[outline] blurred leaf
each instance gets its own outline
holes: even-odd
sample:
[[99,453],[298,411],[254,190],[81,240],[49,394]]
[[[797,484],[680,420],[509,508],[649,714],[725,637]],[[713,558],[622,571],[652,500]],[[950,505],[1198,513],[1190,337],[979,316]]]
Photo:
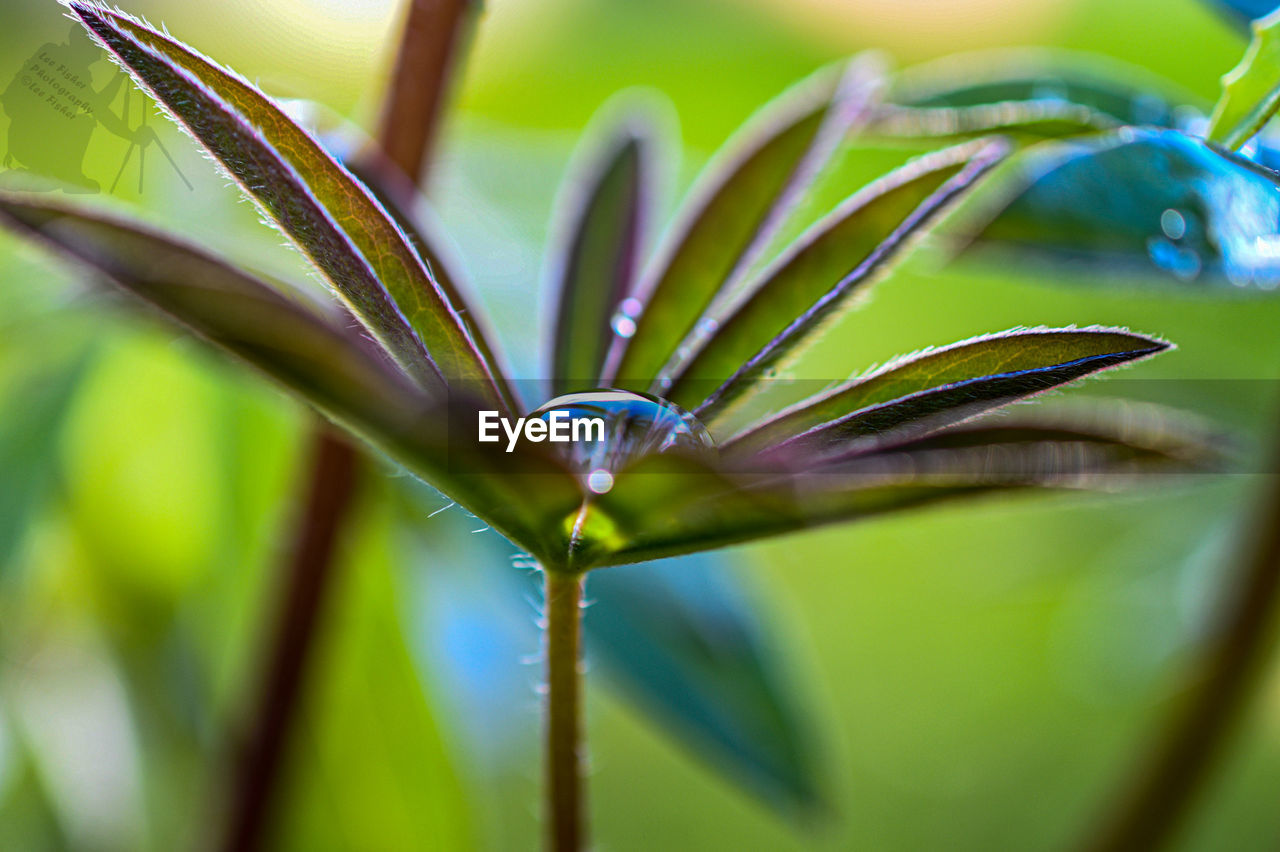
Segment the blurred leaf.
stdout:
[[1009,254],[1052,261],[1077,260],[1090,262],[1090,270],[1114,275],[1144,272],[1189,282],[1253,284],[1269,289],[1280,282],[1280,185],[1271,171],[1174,130],[1128,128],[1089,140],[1051,143],[1027,153],[1018,176],[991,197],[991,207],[970,231],[977,231],[970,249],[990,249],[998,257]]
[[16,387],[7,390],[4,403],[5,416],[0,419],[0,577],[8,566],[25,536],[29,522],[55,479],[57,471],[57,446],[70,405],[89,359],[89,353],[81,351],[68,360],[44,364],[32,374],[23,377]]
[[783,95],[746,126],[704,174],[682,208],[678,224],[668,236],[655,264],[646,270],[637,294],[644,305],[631,336],[614,336],[603,383],[638,390],[646,389],[708,306],[755,259],[849,130],[867,119],[879,88],[879,69],[865,58],[842,68],[825,71]]
[[1275,0],[1210,0],[1211,4],[1231,13],[1238,18],[1246,22],[1263,17],[1275,10],[1280,6]]
[[494,379],[458,320],[457,314],[400,231],[366,189],[261,92],[178,43],[121,14],[74,1],[72,8],[98,40],[214,155],[314,263],[415,380],[429,390],[443,393],[445,380],[465,380],[481,395],[500,400]]
[[1273,13],[1251,24],[1252,40],[1239,64],[1222,78],[1222,93],[1214,109],[1206,136],[1208,140],[1234,150],[1239,148],[1259,131],[1280,107],[1280,13]]
[[[581,501],[579,485],[558,461],[524,441],[509,454],[496,444],[475,444],[475,402],[457,391],[446,404],[426,397],[356,335],[293,303],[260,282],[195,249],[129,225],[47,204],[0,195],[0,219],[31,235],[38,236],[65,254],[95,269],[205,337],[258,368],[431,483],[443,488],[505,535],[546,553],[564,553],[562,522]],[[511,500],[511,493],[538,493],[540,500]]]
[[367,501],[350,548],[337,575],[324,630],[315,649],[309,700],[303,705],[292,765],[283,797],[281,825],[266,848],[289,850],[353,850],[476,849],[468,797],[451,759],[446,739],[410,655],[397,601],[402,591],[392,566],[397,563],[391,520],[384,501]]
[[591,604],[585,612],[586,649],[592,659],[602,662],[606,673],[650,714],[708,760],[726,779],[756,794],[788,813],[807,812],[822,804],[813,754],[811,723],[792,696],[789,680],[776,664],[775,653],[750,602],[739,585],[734,567],[707,557],[689,557],[632,568],[620,567],[592,574],[586,590]]
[[800,475],[728,474],[684,456],[669,454],[646,457],[616,477],[614,489],[586,507],[582,524],[582,564],[594,567],[647,560],[711,549],[839,522],[845,522],[949,499],[1000,490],[1028,488],[1105,488],[1143,474],[1182,471],[1207,459],[1209,442],[1204,433],[1168,417],[1150,423],[1152,418],[1077,426],[1024,424],[1019,427],[962,426]]
[[710,426],[728,403],[749,390],[759,377],[788,356],[851,301],[850,297],[888,270],[904,250],[944,213],[952,209],[972,186],[1009,151],[1006,145],[999,141],[977,141],[921,157],[862,190],[802,238],[751,285],[684,364],[659,389],[664,397],[690,408]]
[[594,155],[588,169],[575,164],[579,177],[568,178],[566,198],[561,202],[562,216],[568,223],[562,245],[551,247],[551,292],[557,293],[558,313],[554,335],[551,379],[553,396],[595,386],[603,368],[608,345],[612,339],[612,316],[631,289],[652,197],[648,142],[639,126],[615,129],[606,151]]
[[974,339],[899,359],[869,376],[848,382],[814,399],[801,402],[722,446],[726,453],[766,452],[769,456],[806,465],[823,453],[847,451],[858,438],[876,442],[907,426],[932,428],[966,419],[1091,374],[1153,355],[1169,348],[1167,343],[1117,329],[1023,329]]
[[1190,96],[1172,91],[1171,85],[1140,69],[1125,66],[1096,57],[1079,57],[1052,51],[1023,49],[994,51],[948,57],[900,73],[877,116],[867,129],[868,135],[950,137],[966,137],[999,132],[1034,138],[1073,135],[1128,125],[1175,126],[1176,104],[1190,102]]

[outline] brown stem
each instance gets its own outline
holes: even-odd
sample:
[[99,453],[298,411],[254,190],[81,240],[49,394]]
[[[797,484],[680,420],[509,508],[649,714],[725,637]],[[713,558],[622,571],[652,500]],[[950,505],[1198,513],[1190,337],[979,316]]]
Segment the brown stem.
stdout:
[[326,426],[318,429],[314,441],[312,468],[303,509],[291,548],[276,627],[253,719],[253,727],[235,768],[230,828],[224,847],[229,852],[247,852],[263,848],[271,802],[275,795],[292,724],[298,713],[300,695],[320,612],[330,587],[340,533],[355,496],[359,458],[356,450],[341,436]]
[[[360,465],[359,451],[327,424],[318,422],[313,439],[313,460],[305,507],[295,530],[280,613],[250,733],[231,780],[230,821],[224,847],[229,852],[246,852],[262,848],[291,726],[296,717],[307,661],[316,635],[318,618],[331,579],[336,543],[353,504]],[[390,162],[413,179],[421,174],[427,162],[446,91],[449,74],[469,0],[412,0],[378,140]]]
[[1239,581],[1223,612],[1214,643],[1205,656],[1204,671],[1153,751],[1147,756],[1130,792],[1121,799],[1119,808],[1087,848],[1096,852],[1125,852],[1160,849],[1170,842],[1222,757],[1267,659],[1269,644],[1280,604],[1280,475],[1271,475],[1269,490],[1259,505],[1253,537],[1241,561]]
[[556,852],[576,852],[584,848],[586,832],[583,815],[585,788],[582,733],[581,627],[583,580],[582,575],[545,569],[545,647],[547,678],[545,809],[547,848]]
[[429,162],[456,55],[460,48],[472,0],[410,0],[410,6],[388,96],[385,103],[378,136],[383,151],[388,159],[417,184],[420,180],[423,168]]

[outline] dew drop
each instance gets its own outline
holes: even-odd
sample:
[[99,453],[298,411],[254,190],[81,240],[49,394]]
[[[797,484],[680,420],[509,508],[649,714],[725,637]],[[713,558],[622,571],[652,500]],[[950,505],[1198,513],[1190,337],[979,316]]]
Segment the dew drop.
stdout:
[[597,469],[590,472],[587,477],[587,486],[594,494],[604,494],[611,490],[613,486],[614,480],[612,473],[604,469]]
[[1170,208],[1163,211],[1160,218],[1161,229],[1167,238],[1175,241],[1180,239],[1185,235],[1187,228],[1186,220],[1179,211]]
[[633,319],[639,316],[643,309],[643,304],[639,299],[632,297],[628,297],[623,300],[619,307],[619,312]]
[[[633,460],[642,456],[675,451],[698,455],[715,453],[714,442],[706,428],[693,416],[671,402],[650,395],[611,389],[601,389],[561,396],[551,400],[528,416],[552,422],[554,412],[567,412],[567,417],[558,418],[562,431],[568,425],[572,439],[551,445],[563,455],[572,469],[584,478],[586,486],[596,493],[603,493],[612,487],[612,474]],[[596,420],[601,421],[602,427],[592,424]],[[607,483],[601,473],[609,477]]]
[[630,338],[636,333],[636,325],[635,320],[621,312],[612,317],[611,325],[613,330],[619,337],[626,338]]
[[704,335],[710,335],[716,332],[719,328],[719,324],[717,320],[710,318],[705,318],[699,321],[697,328],[700,333]]

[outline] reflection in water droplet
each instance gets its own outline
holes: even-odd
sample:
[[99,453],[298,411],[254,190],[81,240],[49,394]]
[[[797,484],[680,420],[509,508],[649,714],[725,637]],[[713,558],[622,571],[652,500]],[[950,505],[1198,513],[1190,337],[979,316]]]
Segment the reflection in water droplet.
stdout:
[[1181,239],[1185,234],[1187,229],[1186,220],[1180,212],[1171,208],[1163,211],[1160,218],[1161,228],[1166,237],[1175,241]]
[[639,299],[632,297],[628,297],[622,301],[619,307],[619,311],[624,315],[633,318],[638,317],[643,309],[643,304]]
[[621,313],[617,313],[612,319],[611,324],[612,329],[619,337],[626,338],[632,337],[636,331],[636,324],[633,319]]
[[1202,265],[1200,256],[1192,249],[1178,246],[1166,239],[1153,237],[1148,242],[1148,254],[1155,265],[1172,273],[1181,280],[1190,280],[1196,278],[1201,271]]
[[612,489],[614,480],[612,473],[603,469],[598,469],[590,472],[587,477],[587,486],[594,494],[602,494],[606,493]]
[[[596,493],[603,493],[612,487],[613,473],[640,456],[675,451],[693,454],[715,453],[715,445],[708,431],[697,419],[674,404],[653,396],[612,389],[601,389],[557,397],[533,412],[530,417],[553,422],[553,413],[566,412],[566,416],[558,416],[554,419],[567,426],[585,419],[571,440],[554,444],[575,471],[585,477],[587,487]],[[587,427],[596,418],[603,422],[603,435],[598,427]]]

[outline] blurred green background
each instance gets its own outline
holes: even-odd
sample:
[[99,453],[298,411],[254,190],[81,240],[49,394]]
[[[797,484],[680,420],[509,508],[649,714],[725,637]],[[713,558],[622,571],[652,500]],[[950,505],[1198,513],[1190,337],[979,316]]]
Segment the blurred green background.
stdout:
[[[1070,846],[1102,811],[1188,684],[1257,482],[1248,476],[1201,477],[1178,487],[1113,496],[1016,497],[913,513],[734,550],[726,556],[760,608],[798,702],[814,716],[832,812],[809,828],[788,823],[678,746],[617,694],[592,684],[589,707],[594,835],[600,849],[1055,849]],[[227,730],[241,724],[262,658],[276,587],[273,574],[304,460],[306,413],[255,377],[82,284],[42,254],[3,236],[0,248],[0,849],[198,849],[215,838]],[[975,48],[1038,45],[1085,50],[1143,66],[1208,101],[1245,46],[1241,34],[1194,0],[1039,0],[1015,4],[969,0],[486,0],[429,191],[516,364],[535,364],[541,254],[559,181],[582,130],[609,95],[632,86],[657,89],[672,101],[670,208],[709,154],[757,106],[825,62],[872,47],[904,65]],[[407,501],[400,480],[385,471],[367,485],[326,619],[287,776],[273,849],[534,849],[538,838],[537,669],[519,660],[538,651],[531,604],[486,613],[473,586],[510,569],[505,545],[456,511],[425,517],[445,502],[430,495]],[[1228,298],[1055,279],[1043,269],[1013,274],[914,263],[885,283],[796,368],[801,377],[833,379],[914,349],[1020,325],[1113,324],[1168,337],[1179,349],[1084,392],[1145,395],[1175,403],[1238,430],[1246,455],[1269,433],[1280,360],[1280,303],[1264,296]],[[372,127],[402,8],[396,0],[228,0],[219,4],[140,0],[127,6],[282,97],[311,98],[358,126]],[[128,142],[97,130],[84,169],[105,186],[124,175],[111,200],[267,271],[302,280],[302,266],[183,136],[161,133],[193,191],[153,152],[139,188],[137,157],[120,169]],[[1262,850],[1280,847],[1280,679],[1272,674],[1179,841],[1184,850]],[[0,75],[68,29],[53,2],[10,0],[0,32]],[[805,211],[810,217],[911,152],[850,149]]]

